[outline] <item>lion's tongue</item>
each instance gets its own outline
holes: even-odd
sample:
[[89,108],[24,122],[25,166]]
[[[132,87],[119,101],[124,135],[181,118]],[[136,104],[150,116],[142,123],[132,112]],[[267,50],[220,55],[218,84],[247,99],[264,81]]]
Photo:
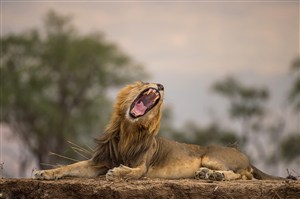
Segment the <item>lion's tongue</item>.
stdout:
[[141,101],[137,103],[136,104],[134,107],[133,111],[136,116],[143,115],[145,112],[147,108],[148,107],[144,106],[143,102]]

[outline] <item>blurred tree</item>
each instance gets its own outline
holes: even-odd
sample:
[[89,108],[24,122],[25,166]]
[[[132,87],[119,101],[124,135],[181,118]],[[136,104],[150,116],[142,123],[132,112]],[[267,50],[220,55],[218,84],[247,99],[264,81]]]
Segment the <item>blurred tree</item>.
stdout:
[[186,132],[190,134],[189,139],[187,136],[186,141],[195,144],[203,145],[218,144],[237,147],[237,142],[239,138],[233,130],[230,130],[220,126],[217,122],[213,122],[205,127],[201,127],[191,122],[187,122],[189,123],[186,123],[184,128]]
[[161,125],[160,134],[165,137],[181,142],[189,143],[201,145],[218,144],[237,147],[237,142],[239,138],[234,131],[225,128],[220,126],[217,122],[213,122],[207,126],[202,127],[198,125],[193,122],[186,122],[182,128],[174,128],[172,114],[173,116],[172,107],[166,105],[164,108]]
[[229,77],[223,81],[215,83],[213,86],[214,91],[229,98],[231,104],[230,107],[230,113],[233,118],[238,118],[242,117],[244,119],[250,118],[256,116],[261,116],[264,114],[264,110],[263,103],[267,100],[269,96],[269,91],[265,88],[260,88],[248,87],[244,86],[239,82],[235,78]]
[[299,132],[297,133],[293,133],[289,136],[288,136],[283,140],[282,140],[280,145],[281,149],[281,154],[282,158],[288,162],[292,162],[293,161],[297,158],[300,157],[300,145],[299,147],[300,140],[300,136]]
[[[295,159],[300,157],[300,144],[299,146],[300,140],[300,132],[299,128],[293,132],[289,133],[289,135],[284,138],[280,143],[281,153],[282,158],[289,162],[291,162],[297,160]],[[293,61],[291,65],[291,69],[292,74],[295,78],[294,83],[293,81],[292,87],[290,91],[288,99],[291,102],[295,112],[295,117],[299,119],[300,103],[300,57],[296,57]]]
[[200,145],[219,144],[237,147],[237,142],[239,138],[234,131],[220,127],[219,123],[213,122],[207,126],[202,127],[192,122],[186,122],[183,128],[178,129],[173,127],[172,120],[172,111],[171,107],[165,107],[165,110],[163,111],[162,124],[160,129],[160,133],[162,136],[170,138],[175,140],[181,142],[196,144]]
[[294,75],[295,75],[295,79],[293,83],[292,89],[290,91],[289,95],[289,99],[294,105],[296,111],[299,111],[300,109],[300,57],[296,57],[291,66],[291,70]]
[[[246,143],[249,139],[250,133],[252,130],[256,132],[260,132],[261,126],[261,122],[263,115],[264,117],[265,109],[264,104],[269,96],[269,91],[265,88],[248,87],[243,85],[238,81],[232,77],[229,77],[224,80],[215,83],[212,88],[215,92],[224,96],[228,99],[230,103],[230,107],[229,111],[230,115],[233,119],[237,119],[241,120],[241,122],[243,137],[242,143]],[[258,140],[255,143],[260,155],[263,157],[265,156],[264,150]]]
[[160,131],[159,130],[160,136],[161,136],[169,138],[173,138],[173,135],[175,131],[178,131],[174,128],[173,121],[173,114],[172,107],[167,105],[164,105],[163,109],[161,122]]
[[49,160],[48,152],[52,151],[61,154],[65,154],[66,146],[66,140],[71,140],[79,143],[83,137],[91,138],[91,134],[102,129],[104,121],[108,118],[110,107],[110,100],[105,96],[108,89],[134,80],[145,78],[146,74],[142,67],[134,62],[114,44],[105,40],[101,34],[97,33],[84,36],[78,34],[72,25],[70,17],[59,15],[51,10],[45,18],[43,31],[34,30],[19,34],[9,34],[1,37],[1,93],[0,103],[1,107],[1,122],[8,123],[29,148],[32,153],[36,156],[39,163],[54,163]]

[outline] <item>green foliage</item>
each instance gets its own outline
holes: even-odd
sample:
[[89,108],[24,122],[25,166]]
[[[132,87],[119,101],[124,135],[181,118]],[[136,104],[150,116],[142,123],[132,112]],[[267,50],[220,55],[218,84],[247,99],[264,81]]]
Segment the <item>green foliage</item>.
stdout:
[[288,162],[290,162],[294,160],[299,157],[300,157],[300,144],[299,146],[300,140],[300,135],[299,133],[295,133],[287,137],[283,140],[282,140],[280,145],[281,151],[281,156]]
[[[269,97],[269,91],[265,88],[253,87],[244,85],[233,77],[229,77],[221,81],[215,83],[212,87],[213,91],[227,98],[230,104],[229,110],[229,114],[233,119],[237,119],[241,122],[241,127],[242,137],[240,141],[244,147],[250,139],[250,133],[254,133],[263,132],[263,127],[261,122],[265,114],[265,103]],[[255,148],[261,159],[267,158],[262,144],[257,140],[254,144]]]
[[[240,139],[234,131],[222,127],[217,123],[212,123],[207,126],[202,127],[192,122],[185,123],[184,127],[179,129],[173,127],[172,116],[173,115],[172,110],[170,106],[165,106],[164,109],[163,114],[160,131],[160,134],[165,137],[181,142],[203,145],[215,144],[228,145],[232,146],[238,143]],[[238,144],[243,144],[242,142]]]
[[230,102],[230,113],[231,117],[236,118],[249,118],[255,116],[262,116],[264,113],[263,101],[264,102],[269,98],[269,91],[265,88],[247,87],[243,85],[235,79],[231,77],[229,77],[222,81],[215,83],[212,88],[215,92],[220,94],[228,98]]
[[196,125],[192,123],[187,123],[185,128],[187,132],[192,134],[193,135],[191,140],[189,141],[192,143],[201,145],[216,144],[227,145],[232,145],[236,144],[239,140],[239,138],[234,131],[220,127],[219,124],[215,123],[211,123],[211,124],[205,127],[201,127]]
[[297,57],[293,62],[291,66],[291,72],[292,70],[293,74],[296,74],[296,76],[293,83],[292,88],[290,91],[289,95],[289,99],[294,105],[296,111],[299,111],[300,109],[300,57]]
[[76,33],[76,29],[71,25],[70,17],[61,16],[51,10],[45,18],[43,31],[34,30],[19,34],[9,34],[1,37],[2,50],[1,55],[1,87],[2,91],[0,100],[1,108],[1,121],[9,123],[37,158],[39,162],[47,162],[48,157],[47,153],[51,151],[62,154],[66,148],[66,139],[79,143],[80,135],[94,133],[102,129],[110,110],[110,101],[106,96],[106,91],[110,88],[147,77],[141,66],[135,63],[114,44],[105,40],[102,34],[98,33],[83,36]]
[[173,129],[169,131],[169,137],[171,137],[175,140],[182,142],[201,145],[206,146],[212,144],[217,144],[231,146],[236,146],[240,139],[236,134],[234,131],[220,127],[217,123],[211,123],[210,125],[203,127],[197,125],[191,122],[187,122],[182,130],[177,130]]

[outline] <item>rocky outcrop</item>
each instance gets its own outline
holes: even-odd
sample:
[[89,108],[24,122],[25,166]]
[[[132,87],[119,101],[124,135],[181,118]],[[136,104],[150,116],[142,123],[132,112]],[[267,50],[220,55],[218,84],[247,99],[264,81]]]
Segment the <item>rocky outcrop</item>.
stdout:
[[189,179],[173,180],[147,179],[123,181],[107,181],[103,178],[85,179],[71,178],[52,181],[44,181],[29,179],[0,179],[0,198],[50,198],[106,198],[104,199],[113,198],[165,198],[169,199],[174,198],[254,198],[300,198],[300,181],[293,181],[289,180],[283,181],[257,181],[259,180],[245,181],[215,182]]

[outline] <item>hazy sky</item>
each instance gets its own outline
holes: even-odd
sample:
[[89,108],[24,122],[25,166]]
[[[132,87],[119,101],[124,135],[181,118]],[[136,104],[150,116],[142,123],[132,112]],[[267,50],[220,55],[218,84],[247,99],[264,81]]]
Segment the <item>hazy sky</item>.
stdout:
[[102,31],[108,40],[115,42],[127,53],[136,60],[144,65],[152,75],[151,81],[163,83],[166,92],[165,103],[174,109],[174,119],[178,125],[185,121],[192,120],[200,124],[206,123],[212,119],[221,118],[225,115],[224,101],[218,96],[211,92],[210,87],[212,83],[229,75],[234,75],[247,85],[267,86],[271,91],[272,98],[270,105],[280,114],[284,115],[285,97],[292,81],[288,70],[292,59],[299,55],[299,1],[290,1],[274,2],[270,1],[260,2],[242,1],[188,2],[137,2],[131,1],[105,2],[63,1],[65,2],[43,1],[26,2],[18,1],[2,1],[2,33],[19,32],[32,27],[42,26],[42,20],[48,10],[52,9],[61,14],[72,15],[74,23],[82,34],[97,31]]

